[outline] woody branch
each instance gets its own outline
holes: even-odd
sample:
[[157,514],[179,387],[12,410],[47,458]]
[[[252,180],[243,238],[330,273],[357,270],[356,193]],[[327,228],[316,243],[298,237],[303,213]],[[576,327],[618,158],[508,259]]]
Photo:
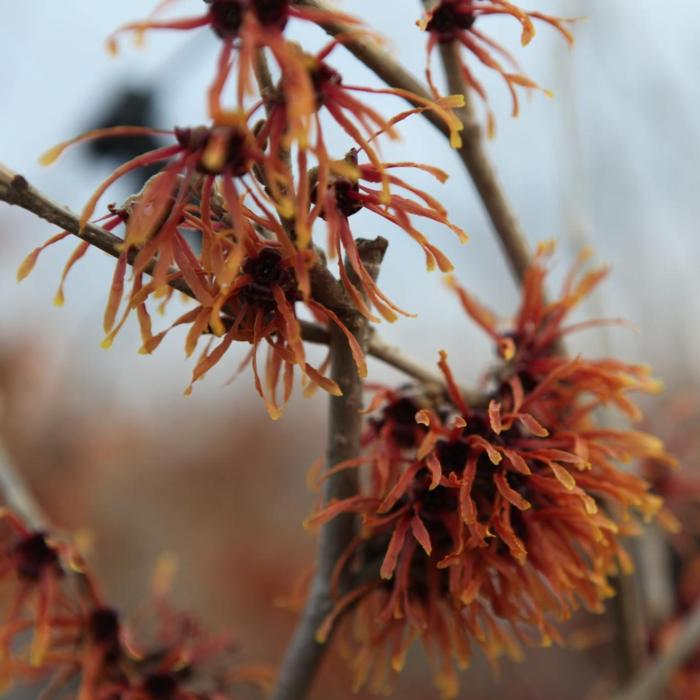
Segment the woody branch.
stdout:
[[[272,700],[299,700],[307,695],[328,645],[317,642],[315,634],[333,606],[332,580],[336,565],[355,535],[356,519],[352,514],[345,514],[327,523],[320,531],[315,563],[316,569],[307,601],[293,637],[284,658]],[[327,456],[326,463],[329,468],[358,456],[361,448],[360,441],[362,422],[362,383],[347,342],[339,330],[331,329],[331,377],[341,388],[343,395],[339,397],[330,396]],[[343,470],[326,479],[323,489],[323,499],[325,503],[352,497],[358,493],[358,478],[356,470]],[[387,245],[386,240],[380,237],[373,241],[358,239],[358,246],[363,265],[376,280]],[[356,337],[363,348],[367,347],[370,329],[367,320],[357,311],[346,311],[342,319],[346,326]]]
[[[65,207],[51,200],[37,190],[21,175],[0,164],[0,200],[20,207],[80,238],[113,257],[119,257],[123,243],[122,239],[94,224],[89,223],[81,228],[79,216]],[[423,384],[444,388],[444,380],[439,374],[385,342],[373,331],[368,339],[366,350],[368,354]],[[335,279],[326,268],[317,268],[314,272],[314,291],[316,295],[332,299],[335,306],[347,307],[348,301],[339,294]],[[331,342],[330,332],[322,326],[308,321],[300,321],[303,339],[308,342],[327,345]],[[193,293],[182,278],[176,277],[169,282],[172,287],[188,296],[193,297]],[[464,388],[465,395],[470,393]]]

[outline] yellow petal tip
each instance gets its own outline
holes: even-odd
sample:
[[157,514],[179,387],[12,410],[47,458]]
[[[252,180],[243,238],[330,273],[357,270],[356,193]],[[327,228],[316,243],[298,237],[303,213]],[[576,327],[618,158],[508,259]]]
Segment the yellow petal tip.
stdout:
[[65,149],[65,144],[60,144],[51,148],[39,158],[39,163],[42,165],[50,165],[56,162],[61,154]]

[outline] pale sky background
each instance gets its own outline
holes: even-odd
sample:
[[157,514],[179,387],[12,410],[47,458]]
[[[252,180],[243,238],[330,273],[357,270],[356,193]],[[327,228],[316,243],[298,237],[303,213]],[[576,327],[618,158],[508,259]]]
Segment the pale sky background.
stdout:
[[[536,93],[524,100],[521,118],[510,119],[507,92],[493,76],[484,75],[498,116],[498,136],[489,146],[507,191],[532,241],[555,237],[561,241],[557,279],[578,247],[590,241],[599,259],[612,265],[613,275],[595,304],[607,314],[627,317],[643,329],[640,337],[614,330],[611,342],[631,358],[656,361],[663,371],[692,364],[698,348],[698,253],[697,194],[700,183],[698,126],[700,46],[697,41],[700,6],[690,0],[675,0],[662,8],[649,0],[540,0],[537,8],[564,16],[586,16],[575,28],[577,46],[571,52],[557,33],[543,25],[529,48],[520,50],[516,25],[494,18],[487,31],[511,47],[529,74],[556,94],[553,100]],[[137,0],[107,2],[35,0],[1,7],[0,42],[5,58],[0,64],[0,159],[54,198],[78,209],[112,166],[102,162],[102,171],[77,148],[47,170],[37,164],[37,156],[51,144],[80,132],[108,100],[117,85],[156,85],[162,99],[161,123],[166,127],[204,121],[204,89],[216,58],[217,40],[207,32],[150,34],[146,50],[136,50],[127,39],[117,59],[104,52],[104,37],[121,22],[144,16],[147,4]],[[144,381],[168,397],[178,396],[189,375],[175,335],[151,358],[138,357],[133,325],[108,353],[99,349],[101,315],[112,261],[97,252],[70,276],[65,309],[52,308],[53,289],[71,245],[67,242],[46,253],[30,278],[17,288],[13,272],[25,253],[53,231],[19,211],[0,207],[3,248],[0,289],[9,302],[0,307],[0,323],[6,330],[30,327],[56,346],[67,362],[79,355],[78,374],[83,380],[119,376],[118,385],[127,393]],[[458,369],[475,377],[488,355],[488,343],[467,323],[437,274],[424,272],[420,251],[401,233],[371,222],[370,234],[385,233],[392,243],[381,286],[402,306],[420,316],[380,330],[388,337],[429,361],[440,347],[448,348]],[[386,147],[386,155],[434,163],[453,173],[446,186],[427,184],[444,201],[454,221],[471,233],[471,242],[462,248],[440,227],[423,227],[455,260],[458,278],[506,315],[516,301],[515,290],[466,175],[440,135],[418,117],[405,123],[403,143]],[[414,24],[419,4],[408,0],[358,0],[345,6],[388,34],[398,58],[421,75],[424,61],[423,39]],[[350,82],[377,85],[375,78],[340,49],[332,59]],[[323,34],[295,25],[292,30],[306,46],[320,45]],[[182,0],[181,14],[199,13],[201,2]],[[387,112],[400,107],[398,100],[381,100]],[[103,202],[122,199],[126,192],[117,188]],[[206,392],[219,393],[219,381],[207,381]],[[336,141],[339,153],[348,146],[344,139]]]

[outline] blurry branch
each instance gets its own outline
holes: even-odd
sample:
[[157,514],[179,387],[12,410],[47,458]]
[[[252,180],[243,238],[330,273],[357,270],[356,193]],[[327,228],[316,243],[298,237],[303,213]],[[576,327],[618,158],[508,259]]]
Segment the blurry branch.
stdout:
[[[379,336],[375,329],[371,328],[367,348],[367,354],[420,383],[429,394],[446,391],[445,379],[439,372],[407,355],[398,347],[390,344]],[[300,320],[303,339],[310,343],[326,345],[330,344],[330,333],[326,328],[311,322]],[[468,404],[474,407],[482,407],[488,404],[487,396],[461,385],[460,389]]]
[[[334,606],[333,575],[337,564],[355,536],[357,518],[351,514],[343,514],[326,523],[320,530],[315,565],[315,573],[308,598],[295,632],[286,652],[279,675],[277,687],[272,696],[272,700],[299,700],[306,697],[328,646],[328,641],[321,643],[316,639],[317,631]],[[343,396],[330,396],[326,463],[329,468],[346,461],[357,458],[361,451],[363,387],[349,344],[343,334],[336,326],[331,331],[331,377],[341,388]],[[358,470],[346,469],[334,474],[324,482],[323,503],[350,498],[359,492]],[[388,242],[380,237],[373,241],[358,239],[357,244],[362,263],[373,278],[377,278]],[[367,347],[369,336],[369,322],[357,311],[346,311],[340,319],[357,339],[363,349]]]
[[[517,279],[521,281],[530,259],[526,238],[497,177],[495,169],[486,152],[482,130],[469,100],[469,95],[465,95],[465,107],[455,111],[464,126],[462,133],[463,143],[457,152],[470,175],[507,257],[513,273]],[[421,81],[408,71],[385,50],[370,39],[357,36],[357,32],[342,23],[329,21],[321,24],[322,28],[332,36],[342,36],[341,43],[390,87],[408,91],[424,99],[432,100],[433,96]],[[454,49],[449,46],[442,52],[451,92],[457,94],[466,94],[461,79],[461,68],[453,63],[458,60]],[[449,128],[433,110],[426,110],[421,114],[449,139]],[[328,9],[326,0],[295,0],[299,4],[314,8]]]
[[3,446],[0,444],[0,492],[7,507],[11,509],[35,530],[45,530],[48,525],[48,520],[31,491],[17,472]]
[[[404,354],[398,347],[390,345],[372,331],[369,344],[369,354],[409,376],[413,377],[427,387],[431,387],[441,389],[445,387],[445,380],[441,375]],[[470,405],[480,405],[484,401],[473,392],[464,387],[459,387]]]
[[[21,175],[17,174],[0,164],[0,199],[11,205],[16,205],[78,237],[114,257],[120,257],[124,240],[94,224],[88,224],[81,229],[78,215],[67,208],[52,201],[38,191]],[[422,383],[444,387],[444,381],[439,375],[412,358],[406,357],[397,349],[391,348],[373,333],[367,344],[367,353]],[[303,338],[309,342],[328,345],[331,341],[331,334],[326,328],[310,322],[300,321]],[[169,283],[172,287],[188,296],[193,297],[193,293],[183,279],[175,278]],[[331,274],[327,271],[318,273],[322,293],[329,285],[328,280],[324,280],[325,275],[334,280]],[[134,250],[131,262],[138,251]]]
[[521,283],[532,259],[525,235],[498,180],[495,169],[485,150],[483,130],[477,119],[470,93],[463,80],[459,54],[461,45],[453,42],[448,44],[441,44],[440,51],[450,94],[460,94],[464,96],[465,102],[463,107],[455,110],[464,125],[463,136],[463,144],[459,151],[493,223],[508,262],[516,279]]
[[[261,47],[256,50],[253,66],[260,93],[263,100],[266,115],[269,121],[273,111],[272,106],[279,97],[280,91],[276,89],[267,58],[265,49]],[[291,175],[293,171],[291,161],[291,151],[280,143],[277,155],[284,166],[284,170]],[[291,241],[296,241],[296,232],[294,218],[287,218],[278,212],[279,219]],[[255,174],[267,190],[266,176],[259,168]],[[279,183],[280,193],[284,196],[289,194],[287,185]]]
[[653,629],[672,616],[675,603],[675,594],[672,576],[672,552],[669,540],[666,534],[658,523],[646,528],[642,539],[638,547],[640,576],[644,583],[645,601],[648,623]]
[[[78,237],[113,257],[120,257],[123,247],[123,240],[95,224],[88,223],[81,229],[79,216],[66,207],[52,201],[39,192],[22,175],[16,174],[0,163],[0,199],[11,205],[18,206]],[[189,296],[194,296],[182,278],[176,278],[169,283],[172,287]],[[128,258],[131,264],[138,251],[134,249]],[[152,264],[144,270],[149,274],[152,269]]]
[[630,683],[627,688],[613,698],[613,700],[655,700],[662,696],[663,690],[669,676],[682,665],[692,654],[697,652],[700,647],[700,603],[689,613],[672,646],[660,654],[653,663]]
[[[645,611],[642,604],[640,588],[636,572],[628,574],[620,573],[613,580],[615,595],[610,602],[610,613],[614,623],[614,637],[612,641],[613,655],[618,687],[624,687],[632,681],[644,666],[646,655],[646,645],[647,637]],[[638,549],[634,560],[638,560]]]

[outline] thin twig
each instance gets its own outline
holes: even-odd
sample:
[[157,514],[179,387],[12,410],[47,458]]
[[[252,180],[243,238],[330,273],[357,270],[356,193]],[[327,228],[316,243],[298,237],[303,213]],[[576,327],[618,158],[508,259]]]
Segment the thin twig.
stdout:
[[638,674],[643,667],[646,659],[646,622],[640,598],[641,594],[640,587],[635,573],[628,574],[620,573],[616,575],[612,582],[616,594],[609,604],[609,613],[614,622],[614,637],[612,641],[613,659],[615,669],[617,686],[624,687]]
[[449,92],[453,94],[462,94],[465,99],[464,107],[454,110],[464,125],[462,146],[459,152],[491,220],[507,260],[516,279],[521,283],[531,262],[531,255],[526,236],[511,206],[499,181],[495,169],[486,152],[483,130],[477,119],[469,91],[463,82],[459,53],[459,45],[453,42],[441,45],[440,50]]
[[669,677],[676,670],[691,656],[700,649],[700,604],[697,604],[693,610],[688,614],[683,625],[671,647],[663,652],[620,693],[614,696],[613,700],[655,700],[662,696],[662,692]]
[[[81,229],[79,216],[66,207],[53,202],[33,187],[23,176],[13,172],[0,163],[0,199],[11,205],[18,206],[78,237],[113,257],[120,257],[123,247],[123,240],[95,224],[88,223]],[[189,296],[194,295],[182,278],[175,278],[169,285]],[[132,250],[129,261],[131,264],[138,251]],[[145,272],[150,274],[153,265],[146,267]]]
[[[272,115],[274,102],[279,99],[279,91],[275,86],[269,66],[265,49],[260,47],[256,52],[254,67],[255,74],[261,96],[263,100],[268,120]],[[283,166],[285,175],[289,177],[291,182],[292,174],[291,151],[280,143],[278,154],[279,161]],[[292,241],[296,241],[296,228],[294,218],[285,217],[278,212],[279,219],[287,234]],[[278,184],[280,196],[288,196],[289,190],[287,185],[282,182]],[[268,183],[265,182],[265,174],[262,169],[256,167],[256,171],[267,188]]]
[[[485,150],[482,130],[469,103],[468,96],[465,108],[455,111],[462,121],[464,129],[462,133],[463,145],[458,151],[460,158],[468,171],[505,252],[514,275],[520,282],[529,263],[530,257],[526,238],[499,181],[494,167]],[[389,86],[408,91],[424,99],[434,99],[425,85],[372,40],[358,34],[351,28],[339,22],[323,22],[321,27],[332,36],[342,35],[342,44]],[[426,110],[421,113],[445,136],[449,137],[449,128],[434,110]],[[330,9],[325,0],[297,0],[298,4],[321,9]],[[461,70],[452,66],[453,58],[449,58],[448,81],[460,80]],[[465,89],[450,85],[450,91],[456,94],[463,94]]]
[[[371,355],[405,374],[418,380],[428,391],[431,387],[443,390],[445,386],[445,379],[441,374],[403,354],[399,348],[388,343],[380,338],[373,330],[369,345]],[[480,400],[476,394],[465,387],[461,387],[462,392],[470,405],[475,406]]]
[[36,499],[29,488],[13,466],[11,460],[4,447],[0,444],[0,491],[7,506],[32,528],[36,530],[44,530],[48,527],[49,522]]
[[[272,700],[301,700],[306,697],[317,672],[327,647],[316,640],[317,630],[333,607],[332,584],[333,573],[337,563],[355,535],[356,519],[352,514],[343,514],[324,525],[320,532],[316,560],[316,569],[308,599],[294,635],[287,649]],[[360,412],[363,404],[362,381],[358,374],[348,343],[339,329],[334,327],[331,332],[332,377],[339,385],[344,395],[330,398],[327,457],[328,467],[357,457],[361,450],[360,438],[363,418]],[[358,492],[358,478],[356,470],[341,470],[324,481],[324,503],[351,497]],[[386,247],[386,241],[380,238],[375,241],[358,240],[358,246],[363,263],[372,276],[376,278]],[[342,320],[365,349],[368,341],[368,321],[358,312],[346,312]]]
[[[263,100],[266,113],[269,117],[272,112],[272,106],[275,100],[279,98],[279,91],[275,86],[265,51],[263,48],[259,48],[256,53],[256,58],[254,64],[255,75],[259,86],[261,96]],[[280,160],[284,165],[286,171],[291,174],[292,170],[291,161],[291,153],[288,149],[281,147],[279,155]]]
[[[50,200],[29,184],[23,176],[17,174],[0,164],[0,199],[11,205],[16,205],[76,236],[114,257],[119,257],[123,244],[122,239],[94,224],[88,224],[81,230],[78,215],[67,208]],[[388,351],[388,345],[373,333],[367,348],[367,353],[422,383],[437,384],[444,388],[444,381],[437,375],[418,361],[404,355],[395,349]],[[330,281],[335,279],[328,270],[319,269],[314,275],[314,293],[320,303],[327,302],[334,309],[345,304]],[[328,329],[310,322],[300,321],[303,339],[309,342],[328,345],[331,337]],[[171,279],[170,285],[187,296],[194,298],[194,294],[182,278]]]

